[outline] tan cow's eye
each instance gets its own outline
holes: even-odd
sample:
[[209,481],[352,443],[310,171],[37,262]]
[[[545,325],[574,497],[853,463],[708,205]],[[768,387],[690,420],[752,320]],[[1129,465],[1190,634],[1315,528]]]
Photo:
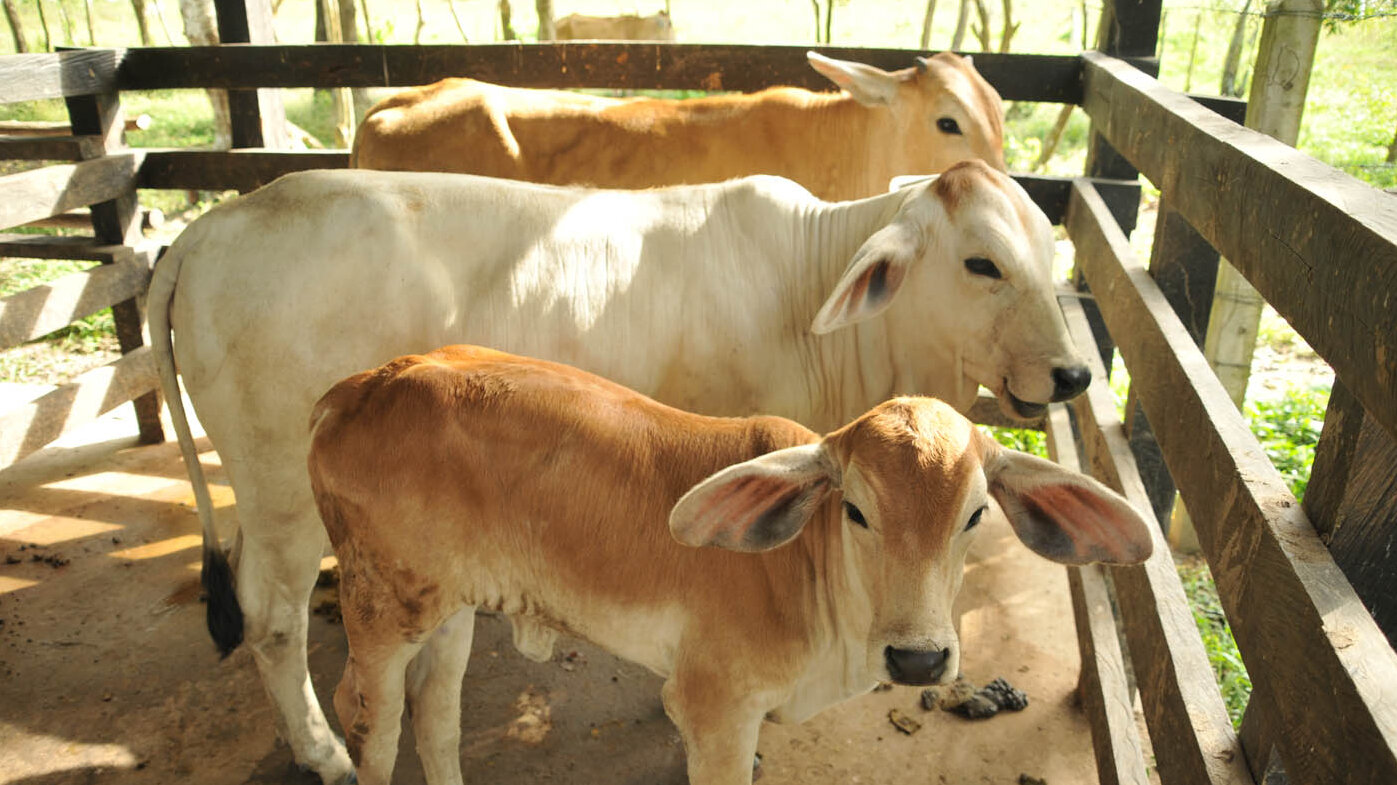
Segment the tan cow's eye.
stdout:
[[968,531],[978,525],[987,507],[981,507],[973,513],[965,527],[965,530]]
[[941,132],[954,135],[962,135],[963,133],[955,119],[948,117],[941,117],[936,122],[936,126]]
[[973,274],[995,279],[1001,279],[1002,275],[999,269],[991,260],[981,257],[973,257],[965,259],[964,264],[967,270]]
[[846,514],[854,523],[868,529],[867,522],[863,514],[856,506],[845,500],[844,509]]

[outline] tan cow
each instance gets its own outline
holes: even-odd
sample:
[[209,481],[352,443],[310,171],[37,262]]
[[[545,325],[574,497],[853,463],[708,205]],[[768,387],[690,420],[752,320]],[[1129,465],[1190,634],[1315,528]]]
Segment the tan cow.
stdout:
[[341,603],[351,654],[334,700],[361,785],[388,785],[396,757],[402,705],[408,699],[428,784],[460,784],[460,698],[477,606],[511,615],[523,652],[540,660],[550,655],[556,629],[577,634],[664,677],[663,703],[685,742],[693,785],[748,784],[761,720],[798,721],[886,680],[914,685],[948,682],[958,674],[960,650],[951,612],[973,531],[985,513],[1006,513],[1018,537],[1037,553],[1066,564],[1142,562],[1153,549],[1147,525],[1125,500],[1091,479],[995,444],[949,406],[932,398],[896,397],[823,437],[781,417],[711,418],[680,411],[575,368],[468,346],[399,359],[336,384],[315,406],[308,464],[316,501],[341,566]]
[[662,10],[655,14],[643,17],[636,14],[629,14],[617,16],[593,16],[575,13],[555,20],[555,39],[560,40],[604,40],[675,41],[675,33],[671,18],[667,12]]
[[917,59],[915,67],[889,73],[864,64],[835,60],[810,52],[810,65],[843,89],[837,93],[820,93],[784,86],[746,95],[722,95],[688,100],[607,98],[560,91],[510,88],[467,79],[449,79],[404,91],[379,103],[367,114],[354,141],[351,165],[359,168],[460,172],[545,183],[634,189],[677,184],[715,182],[752,174],[773,174],[791,178],[825,200],[849,200],[883,193],[893,175],[942,172],[958,161],[980,158],[1003,172],[1003,111],[999,96],[974,68],[970,59],[947,53]]

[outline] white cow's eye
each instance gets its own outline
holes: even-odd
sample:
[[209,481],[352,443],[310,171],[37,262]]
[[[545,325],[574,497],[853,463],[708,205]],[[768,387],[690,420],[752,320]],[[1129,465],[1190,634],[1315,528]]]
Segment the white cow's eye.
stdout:
[[991,260],[981,257],[973,257],[965,259],[964,264],[967,270],[973,274],[995,279],[1001,279],[1002,275],[999,269]]
[[963,133],[955,119],[948,117],[941,117],[936,122],[937,128],[944,133],[955,135],[961,135]]
[[965,527],[966,532],[972,529],[980,523],[983,514],[988,507],[981,507],[973,513]]
[[844,505],[845,513],[854,523],[868,529],[867,522],[863,514],[856,506],[845,500]]

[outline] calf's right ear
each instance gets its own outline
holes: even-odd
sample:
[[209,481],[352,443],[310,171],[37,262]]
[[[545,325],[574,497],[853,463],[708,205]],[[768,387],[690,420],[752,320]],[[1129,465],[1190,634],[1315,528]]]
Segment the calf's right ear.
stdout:
[[824,334],[874,317],[886,310],[901,287],[911,266],[922,254],[923,242],[917,233],[906,221],[895,220],[869,237],[857,251],[853,259],[814,318],[811,329],[814,334]]
[[743,552],[757,552],[773,549],[793,539],[816,512],[824,500],[839,484],[837,465],[819,442],[775,451],[721,470],[691,488],[676,504],[670,513],[669,528],[676,540],[692,547],[713,546]]

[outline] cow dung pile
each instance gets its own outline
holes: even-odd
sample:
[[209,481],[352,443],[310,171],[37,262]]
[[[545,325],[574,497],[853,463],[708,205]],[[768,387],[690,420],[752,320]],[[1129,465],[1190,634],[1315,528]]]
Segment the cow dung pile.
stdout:
[[942,710],[955,713],[970,719],[983,719],[993,716],[1002,710],[1021,711],[1028,705],[1027,696],[1002,678],[997,678],[978,690],[973,683],[961,675],[953,684],[946,687],[929,687],[921,693],[921,707],[929,711],[938,708]]

